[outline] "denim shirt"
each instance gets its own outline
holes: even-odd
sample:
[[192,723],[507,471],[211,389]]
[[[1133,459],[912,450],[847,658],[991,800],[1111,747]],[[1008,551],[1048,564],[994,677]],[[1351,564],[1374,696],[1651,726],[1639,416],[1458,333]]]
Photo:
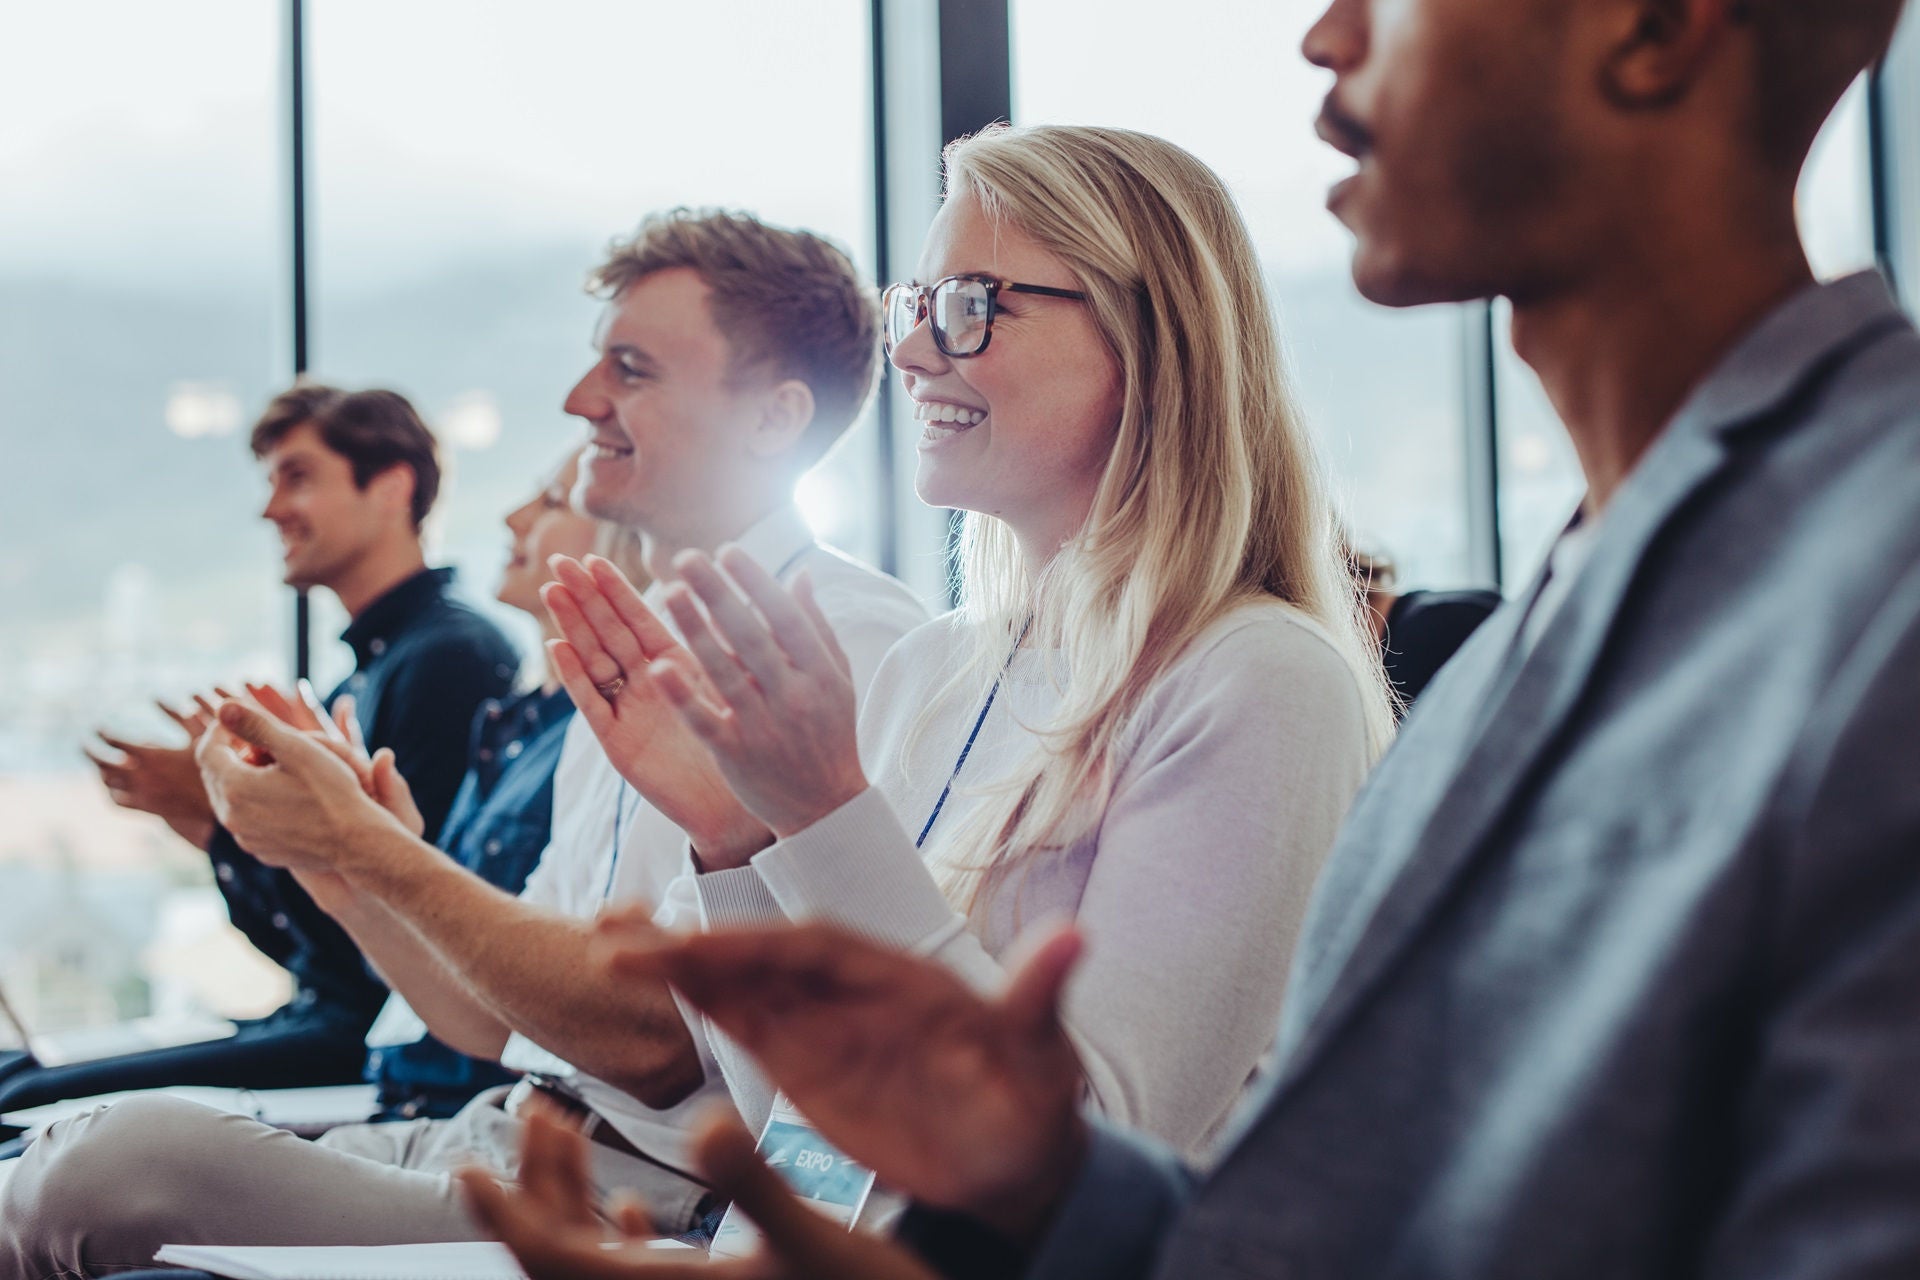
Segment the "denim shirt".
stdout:
[[[549,843],[554,775],[574,706],[563,689],[551,693],[531,692],[484,703],[472,726],[470,766],[441,834],[439,845],[463,866],[507,893],[518,894]],[[496,1063],[462,1054],[429,1035],[415,1043],[372,1049],[367,1059],[366,1079],[378,1085],[383,1118],[449,1117],[481,1090],[519,1078]]]
[[[398,584],[363,610],[341,636],[356,655],[356,671],[326,697],[328,707],[347,692],[355,696],[356,717],[369,750],[390,747],[424,818],[427,838],[437,837],[465,770],[468,729],[481,702],[509,691],[519,659],[504,635],[489,621],[451,596],[452,568],[423,571]],[[386,988],[369,970],[347,932],[321,910],[286,871],[268,867],[252,857],[223,829],[217,829],[208,852],[232,921],[258,949],[292,973],[296,992],[293,1002],[277,1015],[339,1023],[342,1035],[362,1036],[384,1000]]]

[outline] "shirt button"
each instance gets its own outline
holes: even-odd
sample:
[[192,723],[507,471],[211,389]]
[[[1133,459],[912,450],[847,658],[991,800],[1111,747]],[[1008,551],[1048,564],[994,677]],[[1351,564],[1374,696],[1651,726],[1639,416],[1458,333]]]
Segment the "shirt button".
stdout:
[[234,880],[235,874],[233,867],[229,864],[223,862],[217,865],[215,874],[218,881],[223,884],[230,884]]
[[271,922],[274,928],[283,932],[287,931],[290,927],[290,921],[285,913],[275,912],[271,918]]
[[519,740],[513,740],[507,744],[504,750],[505,757],[510,760],[517,758],[524,751],[524,743]]
[[477,754],[477,758],[483,762],[489,762],[493,759],[494,753],[490,748],[481,748]]
[[488,720],[497,720],[501,717],[502,711],[501,705],[497,700],[489,699],[486,704],[486,716]]
[[382,655],[386,652],[387,644],[383,639],[375,638],[369,643],[369,650],[373,655],[377,657]]
[[498,855],[502,851],[503,845],[501,841],[497,838],[486,841],[483,847],[486,854],[490,856]]

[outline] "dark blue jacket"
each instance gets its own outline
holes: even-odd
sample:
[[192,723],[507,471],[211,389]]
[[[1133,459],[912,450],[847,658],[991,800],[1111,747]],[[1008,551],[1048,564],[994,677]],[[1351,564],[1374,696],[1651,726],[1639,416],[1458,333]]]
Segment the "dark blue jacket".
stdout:
[[[480,703],[509,691],[519,658],[502,633],[479,613],[451,597],[452,569],[424,570],[394,587],[366,608],[341,635],[356,657],[356,671],[326,697],[328,706],[346,692],[355,695],[357,719],[370,751],[390,747],[424,818],[427,839],[437,837],[466,769],[468,731]],[[280,1016],[294,1015],[337,1023],[343,1035],[362,1036],[385,1000],[386,988],[368,969],[352,939],[306,895],[289,873],[259,863],[220,828],[208,851],[233,922],[259,950],[291,971],[296,987],[295,999]]]
[[[438,843],[462,865],[507,893],[518,894],[548,845],[551,826],[554,775],[574,707],[564,689],[548,694],[533,692],[485,702],[472,725],[470,765]],[[368,1054],[367,1079],[377,1084],[384,1118],[449,1117],[481,1090],[519,1078],[496,1063],[464,1055],[430,1036],[411,1044],[374,1049]]]

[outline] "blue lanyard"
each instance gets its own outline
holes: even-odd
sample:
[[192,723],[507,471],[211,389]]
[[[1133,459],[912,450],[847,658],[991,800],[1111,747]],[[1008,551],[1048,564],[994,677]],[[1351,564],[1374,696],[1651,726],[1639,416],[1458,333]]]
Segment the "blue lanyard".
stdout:
[[1024,624],[984,701],[946,782],[914,843],[917,850],[921,848],[941,814],[953,787],[971,752],[995,701],[1006,674],[1032,626],[1033,620],[1031,614]]
[[[606,879],[601,898],[602,903],[610,901],[620,861],[624,823],[628,817],[627,796],[631,793],[637,802],[639,798],[637,791],[623,778],[619,781],[613,825],[612,850]],[[810,541],[789,556],[775,572],[774,577],[782,583],[802,558],[817,547],[817,542]]]

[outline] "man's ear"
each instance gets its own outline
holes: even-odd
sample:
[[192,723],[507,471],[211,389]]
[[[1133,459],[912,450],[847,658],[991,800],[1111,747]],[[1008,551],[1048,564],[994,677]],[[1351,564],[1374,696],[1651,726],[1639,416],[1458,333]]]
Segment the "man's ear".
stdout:
[[411,507],[417,478],[412,468],[404,463],[396,463],[375,474],[369,481],[365,491],[381,505],[382,509],[395,513],[411,527],[413,523]]
[[1608,6],[1614,31],[1601,72],[1601,87],[1611,101],[1628,109],[1658,108],[1680,100],[1693,88],[1716,55],[1722,52],[1741,24],[1741,13],[1748,0],[1616,0]]
[[760,418],[749,441],[749,449],[755,457],[775,458],[793,451],[813,421],[816,405],[810,385],[799,379],[786,379],[772,387],[762,399]]

